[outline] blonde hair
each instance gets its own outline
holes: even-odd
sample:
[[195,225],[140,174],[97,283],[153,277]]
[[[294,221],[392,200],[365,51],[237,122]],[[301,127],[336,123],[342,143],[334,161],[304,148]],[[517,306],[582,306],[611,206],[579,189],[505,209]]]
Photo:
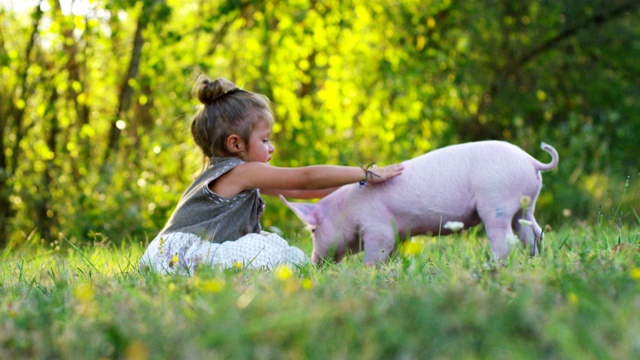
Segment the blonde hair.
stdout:
[[251,134],[256,125],[262,121],[268,121],[271,125],[273,121],[273,113],[271,109],[269,99],[265,96],[240,89],[232,82],[222,77],[212,81],[205,75],[200,75],[196,81],[193,90],[193,94],[202,104],[194,116],[191,123],[191,132],[194,140],[206,158],[219,157],[243,157],[242,153],[238,154],[230,151],[227,147],[226,141],[230,135],[235,134],[248,146]]

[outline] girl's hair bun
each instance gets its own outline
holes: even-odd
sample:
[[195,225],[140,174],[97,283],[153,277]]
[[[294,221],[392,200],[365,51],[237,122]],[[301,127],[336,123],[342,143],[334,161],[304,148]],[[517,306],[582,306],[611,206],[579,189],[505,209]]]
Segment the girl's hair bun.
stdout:
[[238,89],[238,87],[232,82],[224,78],[219,78],[213,81],[205,75],[200,75],[198,78],[194,87],[194,91],[195,95],[202,104],[207,105],[213,103],[213,101],[227,93]]
[[227,147],[227,140],[230,135],[234,134],[240,137],[246,144],[250,144],[250,137],[254,127],[259,121],[267,121],[271,126],[273,122],[273,115],[270,105],[269,99],[265,96],[240,89],[232,82],[224,78],[212,80],[202,73],[197,79],[192,90],[193,94],[204,106],[199,106],[197,111],[191,123],[191,131],[194,141],[201,149],[206,158],[219,157],[237,157],[242,159],[245,155]]

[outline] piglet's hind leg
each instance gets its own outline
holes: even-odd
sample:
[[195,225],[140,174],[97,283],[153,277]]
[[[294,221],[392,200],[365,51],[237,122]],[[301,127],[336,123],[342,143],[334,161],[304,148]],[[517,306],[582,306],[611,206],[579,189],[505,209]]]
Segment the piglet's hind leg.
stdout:
[[532,215],[524,218],[517,217],[514,219],[513,226],[524,246],[529,249],[530,255],[533,256],[538,254],[540,250],[539,247],[542,240],[542,230]]
[[510,246],[509,241],[515,238],[512,227],[512,220],[516,211],[515,209],[509,209],[499,206],[497,207],[490,207],[491,210],[481,209],[478,211],[480,216],[483,221],[491,246],[491,248],[495,258],[499,259],[503,259],[507,257],[510,251]]
[[527,249],[528,248],[531,256],[538,254],[540,250],[539,246],[542,240],[542,230],[536,221],[535,216],[534,218],[535,196],[532,203],[522,214],[522,211],[518,211],[514,217],[513,222],[513,227],[519,238]]

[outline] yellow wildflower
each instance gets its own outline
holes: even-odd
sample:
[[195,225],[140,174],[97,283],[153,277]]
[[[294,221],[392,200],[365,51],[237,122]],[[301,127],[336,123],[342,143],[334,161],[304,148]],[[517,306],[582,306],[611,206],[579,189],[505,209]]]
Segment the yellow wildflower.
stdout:
[[293,276],[293,270],[287,265],[281,264],[283,265],[280,265],[275,269],[274,274],[277,279],[281,281],[285,281],[289,279]]
[[204,280],[198,283],[198,288],[202,291],[208,293],[218,293],[222,291],[225,287],[226,286],[226,282],[224,279],[220,279],[216,278],[217,279],[210,279]]
[[402,255],[407,257],[416,256],[422,252],[424,248],[424,243],[422,240],[412,239],[410,240],[402,243],[400,248],[400,252]]
[[307,278],[306,278],[301,281],[301,285],[304,290],[309,290],[313,288],[314,284],[312,280]]
[[635,280],[640,280],[640,268],[634,267],[630,270],[630,277]]
[[573,292],[569,292],[567,295],[567,300],[573,305],[574,305],[578,304],[579,300],[578,296],[574,293]]
[[178,265],[179,260],[178,253],[176,252],[169,263],[169,267],[171,268],[175,265]]

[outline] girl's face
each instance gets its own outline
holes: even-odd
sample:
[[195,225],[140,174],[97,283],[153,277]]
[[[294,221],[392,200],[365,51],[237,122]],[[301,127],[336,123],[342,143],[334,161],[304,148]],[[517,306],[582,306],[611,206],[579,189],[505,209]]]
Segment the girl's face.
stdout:
[[245,162],[259,162],[268,163],[271,159],[271,155],[274,151],[274,148],[270,141],[271,131],[271,126],[269,122],[264,120],[257,123],[251,134],[249,141],[248,148],[245,155]]

